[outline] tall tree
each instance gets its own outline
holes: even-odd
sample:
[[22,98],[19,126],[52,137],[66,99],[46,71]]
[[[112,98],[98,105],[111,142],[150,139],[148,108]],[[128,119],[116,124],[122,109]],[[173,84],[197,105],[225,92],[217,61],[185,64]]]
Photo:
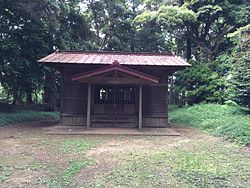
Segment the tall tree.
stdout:
[[[242,0],[236,0],[238,1],[230,0],[222,1],[216,0],[206,1],[190,0],[186,0],[182,6],[171,6],[165,3],[164,3],[156,10],[143,12],[139,17],[145,16],[145,19],[141,19],[149,22],[153,19],[163,27],[165,31],[169,32],[177,38],[183,38],[187,37],[192,44],[197,48],[193,53],[196,57],[196,59],[207,60],[214,60],[218,56],[220,52],[225,49],[226,45],[225,39],[227,34],[234,31],[239,27],[244,25],[250,22],[250,2]],[[188,55],[190,59],[190,51],[188,51]],[[182,3],[181,1],[178,3]]]
[[[5,89],[9,90],[12,94],[14,98],[13,103],[15,103],[17,98],[25,93],[27,103],[32,103],[32,95],[34,91],[43,89],[44,88],[51,88],[45,85],[49,82],[43,82],[44,75],[46,79],[51,78],[48,74],[55,75],[55,73],[36,62],[39,58],[53,52],[56,48],[67,49],[91,49],[91,39],[92,35],[84,15],[80,11],[79,2],[75,0],[67,1],[59,1],[49,0],[33,1],[19,0],[15,1],[5,0],[0,0],[0,16],[0,24],[1,30],[0,35],[1,45],[0,43],[1,69],[0,80]],[[56,93],[49,89],[45,89],[45,92],[49,92],[51,94],[44,94],[49,99],[53,99],[52,95]],[[54,75],[53,79],[56,79]],[[45,101],[49,103],[51,101]]]
[[237,101],[240,104],[247,107],[250,107],[250,23],[246,26],[240,28],[230,36],[231,39],[235,45],[232,49],[231,53],[232,54],[228,56],[232,63],[232,69],[230,72],[229,77],[231,77],[230,82],[232,83],[232,87],[233,99]]

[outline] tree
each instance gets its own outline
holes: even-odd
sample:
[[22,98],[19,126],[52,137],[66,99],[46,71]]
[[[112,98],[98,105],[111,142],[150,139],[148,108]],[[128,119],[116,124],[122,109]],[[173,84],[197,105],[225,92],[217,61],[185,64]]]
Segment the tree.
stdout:
[[[236,0],[238,1],[230,0],[223,1],[217,0],[206,1],[194,0],[187,0],[179,3],[185,3],[181,6],[173,6],[163,3],[157,10],[151,11],[147,10],[137,17],[142,18],[144,15],[145,19],[140,19],[141,21],[145,21],[154,19],[162,26],[164,30],[172,34],[176,39],[181,38],[181,40],[187,38],[195,48],[192,54],[198,59],[204,61],[210,61],[215,59],[226,47],[226,37],[228,33],[235,31],[238,27],[246,25],[250,20],[250,2],[243,0]],[[188,52],[188,56],[190,56],[190,52]]]
[[[35,87],[38,87],[42,77],[41,71],[42,67],[36,63],[37,58],[41,56],[47,52],[49,47],[46,45],[46,41],[50,41],[44,32],[40,18],[45,12],[45,8],[38,12],[41,7],[41,3],[34,4],[33,2],[28,3],[25,1],[14,1],[2,0],[1,3],[1,40],[0,53],[2,58],[1,67],[1,74],[0,79],[4,87],[12,93],[14,98],[13,102],[14,104],[21,95],[26,94],[27,102],[32,103],[32,92]],[[32,10],[35,12],[28,12]]]
[[[80,12],[79,1],[72,0],[70,1],[57,1],[51,0],[31,1],[21,0],[15,1],[5,0],[1,0],[0,13],[0,25],[1,29],[0,36],[1,43],[0,47],[1,63],[1,70],[0,79],[1,83],[6,90],[10,91],[14,98],[13,103],[14,103],[19,99],[21,100],[23,95],[26,95],[26,101],[31,104],[34,91],[43,90],[48,93],[43,94],[49,101],[45,100],[49,105],[55,103],[50,99],[54,99],[53,95],[55,94],[53,88],[57,88],[58,86],[46,85],[52,77],[48,74],[56,75],[55,72],[50,69],[46,68],[42,65],[37,63],[38,59],[52,52],[57,48],[64,49],[92,49],[91,40],[92,34],[84,15]],[[59,84],[55,80],[57,76],[53,76],[52,83]],[[48,80],[44,82],[44,78]]]
[[191,1],[187,0],[189,1],[185,1],[188,8],[196,13],[197,17],[197,21],[187,25],[187,36],[190,40],[196,47],[198,51],[198,55],[199,59],[208,60],[210,61],[215,59],[219,54],[221,52],[226,49],[226,37],[228,33],[235,31],[238,27],[246,25],[250,20],[250,2],[243,0],[228,0],[222,1],[218,0],[206,1]]
[[215,61],[207,63],[191,61],[192,67],[189,68],[181,72],[176,74],[175,77],[173,89],[175,94],[179,95],[180,101],[180,105],[186,104],[191,105],[196,104],[202,102],[211,102],[222,103],[228,99],[226,91],[227,86],[228,88],[228,83],[223,75],[224,75],[226,71],[224,66]]
[[230,36],[231,39],[235,45],[232,50],[231,55],[229,57],[232,62],[232,69],[229,76],[231,77],[230,82],[231,80],[232,87],[233,99],[237,101],[240,104],[247,107],[250,107],[250,23],[246,26],[240,28]]
[[135,22],[142,28],[146,28],[146,26],[150,23],[155,26],[159,28],[160,28],[158,32],[163,36],[163,40],[165,40],[165,43],[171,46],[173,46],[169,48],[173,52],[173,47],[174,45],[176,49],[174,50],[177,54],[182,55],[182,49],[185,47],[182,41],[185,37],[186,31],[185,29],[188,24],[195,21],[196,19],[196,14],[192,11],[187,9],[184,5],[180,7],[176,5],[175,6],[166,4],[162,4],[156,10],[150,11],[152,10],[147,10],[140,14],[135,18]]

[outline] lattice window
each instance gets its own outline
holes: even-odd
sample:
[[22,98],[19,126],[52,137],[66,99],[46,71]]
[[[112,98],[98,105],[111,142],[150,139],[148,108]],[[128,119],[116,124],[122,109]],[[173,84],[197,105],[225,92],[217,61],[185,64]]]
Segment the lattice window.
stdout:
[[96,86],[95,91],[95,103],[98,104],[134,104],[135,102],[135,87],[131,86]]

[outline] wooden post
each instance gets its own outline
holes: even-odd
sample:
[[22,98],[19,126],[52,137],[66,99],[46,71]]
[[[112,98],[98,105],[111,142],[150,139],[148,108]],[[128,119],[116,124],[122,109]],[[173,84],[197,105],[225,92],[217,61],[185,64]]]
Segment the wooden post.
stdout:
[[89,128],[91,124],[91,85],[92,84],[88,83],[88,94],[87,98],[88,96],[87,101],[87,128]]
[[142,128],[142,85],[140,85],[139,88],[139,130],[143,129]]
[[166,108],[167,122],[167,126],[166,124],[167,128],[169,126],[168,123],[168,106],[171,101],[170,100],[170,99],[169,92],[171,96],[172,85],[173,83],[173,76],[171,79],[171,86],[170,91],[168,90],[169,84],[168,86],[169,78],[168,74],[167,73],[165,82],[166,84]]

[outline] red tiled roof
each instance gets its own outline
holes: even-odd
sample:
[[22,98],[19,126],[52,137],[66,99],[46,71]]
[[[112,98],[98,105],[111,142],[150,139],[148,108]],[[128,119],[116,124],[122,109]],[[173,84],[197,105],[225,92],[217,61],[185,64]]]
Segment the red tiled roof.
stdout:
[[182,67],[187,66],[191,66],[185,60],[179,57],[175,56],[171,54],[161,53],[151,53],[129,52],[96,52],[76,51],[57,51],[39,60],[38,62],[50,63],[71,64],[111,64],[115,61],[119,61],[120,64],[125,65],[146,65],[169,66],[178,66]]
[[115,71],[119,71],[127,74],[133,76],[152,82],[157,83],[159,82],[157,78],[151,75],[125,67],[125,66],[120,65],[118,61],[114,61],[113,64],[93,70],[78,74],[72,76],[72,80],[74,81],[79,80],[86,78],[97,76],[105,73]]

